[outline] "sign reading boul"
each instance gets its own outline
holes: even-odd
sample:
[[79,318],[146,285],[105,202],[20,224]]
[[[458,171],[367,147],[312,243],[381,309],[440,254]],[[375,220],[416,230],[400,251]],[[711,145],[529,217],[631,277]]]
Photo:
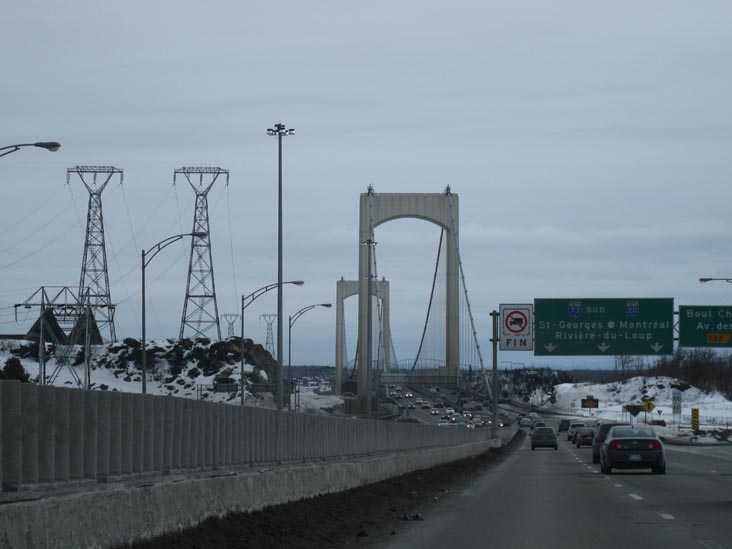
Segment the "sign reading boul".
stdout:
[[679,306],[679,345],[685,347],[732,347],[732,306]]
[[549,356],[584,355],[660,355],[673,353],[673,298],[642,298],[578,299],[535,299],[535,355]]

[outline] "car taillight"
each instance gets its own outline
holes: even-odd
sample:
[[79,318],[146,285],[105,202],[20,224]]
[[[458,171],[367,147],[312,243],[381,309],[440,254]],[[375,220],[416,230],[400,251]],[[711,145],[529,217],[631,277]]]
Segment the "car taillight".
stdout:
[[651,441],[653,442],[649,443],[649,449],[656,450],[660,450],[662,447],[660,442],[658,441]]
[[603,441],[602,440],[599,434],[598,433],[595,437],[595,439],[599,442]]
[[618,450],[623,448],[622,444],[617,442],[618,441],[612,440],[609,445],[609,449],[614,450]]
[[579,440],[581,440],[583,438],[581,434],[579,434],[575,437]]

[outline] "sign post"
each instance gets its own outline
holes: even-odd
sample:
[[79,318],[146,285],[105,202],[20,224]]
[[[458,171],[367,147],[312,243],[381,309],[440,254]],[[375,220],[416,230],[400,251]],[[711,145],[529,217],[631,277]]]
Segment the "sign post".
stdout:
[[699,430],[699,409],[697,408],[692,408],[691,411],[691,423],[692,431],[696,432],[697,431]]
[[674,417],[674,419],[677,423],[677,429],[680,424],[682,408],[681,405],[682,394],[680,390],[674,388],[672,396],[672,414]]
[[533,304],[502,304],[499,306],[500,318],[500,350],[505,351],[529,351],[534,349],[533,326]]
[[565,356],[582,355],[586,356],[639,355],[661,355],[673,353],[673,298],[643,298],[579,299],[535,299],[535,356]]

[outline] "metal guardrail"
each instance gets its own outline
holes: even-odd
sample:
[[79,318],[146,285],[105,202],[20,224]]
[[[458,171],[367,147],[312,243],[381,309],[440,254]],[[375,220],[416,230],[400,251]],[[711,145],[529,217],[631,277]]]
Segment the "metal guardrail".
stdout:
[[403,424],[389,421],[363,420],[273,410],[172,397],[44,386],[14,381],[0,381],[0,481],[4,490],[12,491],[35,484],[82,481],[101,482],[140,475],[283,463],[300,463],[393,453],[485,441],[489,435],[485,430],[444,429],[428,425]]

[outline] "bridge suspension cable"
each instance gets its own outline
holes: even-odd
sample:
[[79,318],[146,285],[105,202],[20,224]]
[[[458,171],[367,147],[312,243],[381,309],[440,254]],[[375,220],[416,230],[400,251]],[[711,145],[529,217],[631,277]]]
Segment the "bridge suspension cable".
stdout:
[[452,195],[449,184],[445,190],[445,194],[448,198],[453,236],[455,239],[455,244],[461,280],[465,302],[467,315],[469,320],[478,360],[485,379],[486,386],[490,388],[491,384],[489,382],[482,355],[476,329],[468,294],[460,251],[456,231]]

